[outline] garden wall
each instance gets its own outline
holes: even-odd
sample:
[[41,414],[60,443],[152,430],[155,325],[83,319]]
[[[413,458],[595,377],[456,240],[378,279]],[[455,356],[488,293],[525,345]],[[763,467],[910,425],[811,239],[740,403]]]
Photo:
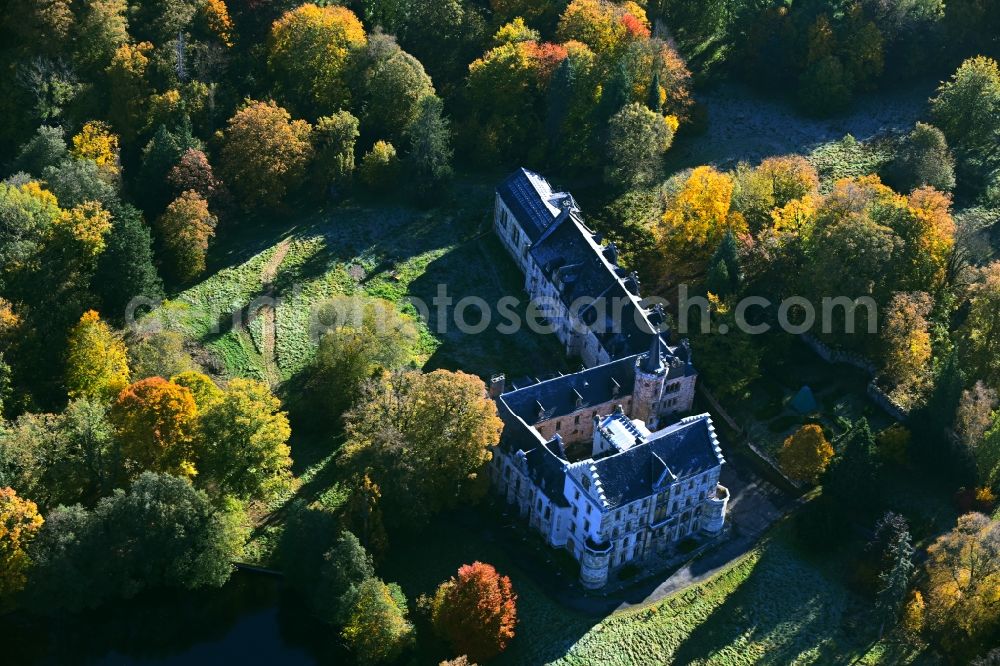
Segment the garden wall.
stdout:
[[864,371],[871,377],[866,390],[868,397],[892,418],[901,422],[905,422],[909,415],[907,410],[897,403],[884,391],[877,385],[876,366],[870,360],[855,352],[834,349],[809,334],[801,334],[799,338],[827,363],[844,363]]

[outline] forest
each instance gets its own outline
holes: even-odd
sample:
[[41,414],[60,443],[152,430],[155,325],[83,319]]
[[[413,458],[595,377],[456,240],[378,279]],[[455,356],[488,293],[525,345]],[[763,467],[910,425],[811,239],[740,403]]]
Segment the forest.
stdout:
[[[390,209],[478,242],[480,218],[492,211],[492,187],[519,165],[538,171],[580,199],[587,223],[617,245],[624,266],[638,270],[644,292],[675,300],[680,288],[708,299],[710,330],[689,333],[701,383],[735,415],[743,410],[773,429],[773,462],[806,499],[790,520],[790,539],[806,553],[855,552],[850,587],[865,608],[851,611],[877,648],[870,663],[997,663],[1000,658],[1000,47],[1000,2],[982,0],[316,0],[4,0],[0,71],[0,622],[74,621],[81,613],[159,590],[223,586],[241,562],[282,570],[286,586],[360,663],[485,663],[517,643],[521,593],[495,564],[471,559],[423,595],[409,595],[387,576],[409,540],[453,510],[490,503],[484,471],[503,427],[483,382],[499,362],[480,352],[474,368],[433,351],[446,347],[404,302],[415,268],[397,255],[388,286],[321,263],[294,234],[310,218],[380,249],[421,232],[388,219]],[[899,416],[880,426],[872,410],[791,418],[772,377],[797,341],[789,333],[746,334],[736,321],[748,296],[781,301],[871,297],[856,326],[871,334],[845,333],[842,312],[830,332],[810,332],[812,343],[865,361],[873,391]],[[833,126],[867,96],[922,88],[933,89],[914,124],[764,158],[679,167],[678,150],[718,131],[704,92],[733,85]],[[310,270],[326,280],[295,304],[330,308],[361,300],[360,325],[336,324],[314,344],[291,344],[281,327],[306,318],[283,307],[249,314],[251,370],[173,321],[198,289],[239,312],[255,296],[293,291],[283,280]],[[944,502],[945,526],[914,518],[892,489],[929,480]],[[235,284],[239,263],[267,248],[248,286]],[[777,325],[777,311],[759,308],[750,323]],[[441,269],[469,280],[467,267]]]

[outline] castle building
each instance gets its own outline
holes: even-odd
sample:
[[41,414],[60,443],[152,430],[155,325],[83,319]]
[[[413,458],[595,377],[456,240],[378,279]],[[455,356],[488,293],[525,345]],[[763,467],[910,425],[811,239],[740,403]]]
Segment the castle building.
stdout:
[[530,379],[508,388],[502,375],[493,378],[490,389],[505,427],[489,469],[492,485],[552,547],[566,548],[581,564],[581,583],[588,588],[601,588],[615,569],[673,549],[684,538],[722,532],[729,492],[717,482],[724,459],[709,414],[677,418],[691,410],[697,376],[688,342],[668,346],[660,307],[647,308],[639,294],[639,277],[620,268],[616,248],[585,226],[576,202],[569,193],[556,192],[542,176],[521,168],[497,187],[494,220],[496,233],[525,276],[525,290],[541,309],[568,354],[582,359],[585,369],[542,381]]

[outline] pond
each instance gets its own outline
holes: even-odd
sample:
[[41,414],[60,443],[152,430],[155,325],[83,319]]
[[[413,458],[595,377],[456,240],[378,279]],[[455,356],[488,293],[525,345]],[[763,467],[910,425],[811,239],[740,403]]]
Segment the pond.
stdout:
[[352,663],[349,653],[340,643],[335,630],[318,622],[302,609],[300,602],[282,590],[281,580],[257,574],[238,572],[221,589],[190,591],[161,591],[69,618],[53,620],[28,619],[18,615],[0,617],[0,638],[5,646],[5,663],[30,665],[57,664],[145,664],[149,665],[237,663],[246,664],[337,664]]

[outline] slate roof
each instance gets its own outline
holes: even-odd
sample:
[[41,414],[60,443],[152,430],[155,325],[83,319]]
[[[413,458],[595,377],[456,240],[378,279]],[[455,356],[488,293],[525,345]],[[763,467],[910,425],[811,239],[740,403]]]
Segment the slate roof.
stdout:
[[619,385],[618,394],[624,401],[634,390],[636,356],[631,356],[598,366],[538,383],[502,394],[499,401],[515,415],[529,425],[560,416],[594,405],[605,403],[614,399],[614,381]]
[[549,442],[537,446],[524,454],[528,463],[528,475],[532,480],[554,504],[565,507],[570,505],[564,494],[565,482],[565,474],[564,467],[566,462],[557,456],[552,449],[555,443]]
[[513,173],[496,188],[498,192],[532,243],[536,241],[562,211],[564,202],[571,208],[576,208],[576,204],[571,195],[564,192],[555,192],[548,181],[538,174],[522,167]]
[[699,474],[725,462],[718,444],[711,418],[708,413],[686,418],[675,424],[652,434],[646,443],[609,456],[592,461],[591,469],[600,481],[601,499],[605,507],[612,509],[652,495],[661,485],[668,485],[672,480]]
[[529,478],[545,493],[549,500],[559,506],[569,506],[564,493],[565,476],[564,467],[566,462],[560,455],[558,441],[545,442],[539,434],[509,409],[503,400],[498,400],[498,413],[504,424],[499,447],[509,455],[523,455],[527,463]]

